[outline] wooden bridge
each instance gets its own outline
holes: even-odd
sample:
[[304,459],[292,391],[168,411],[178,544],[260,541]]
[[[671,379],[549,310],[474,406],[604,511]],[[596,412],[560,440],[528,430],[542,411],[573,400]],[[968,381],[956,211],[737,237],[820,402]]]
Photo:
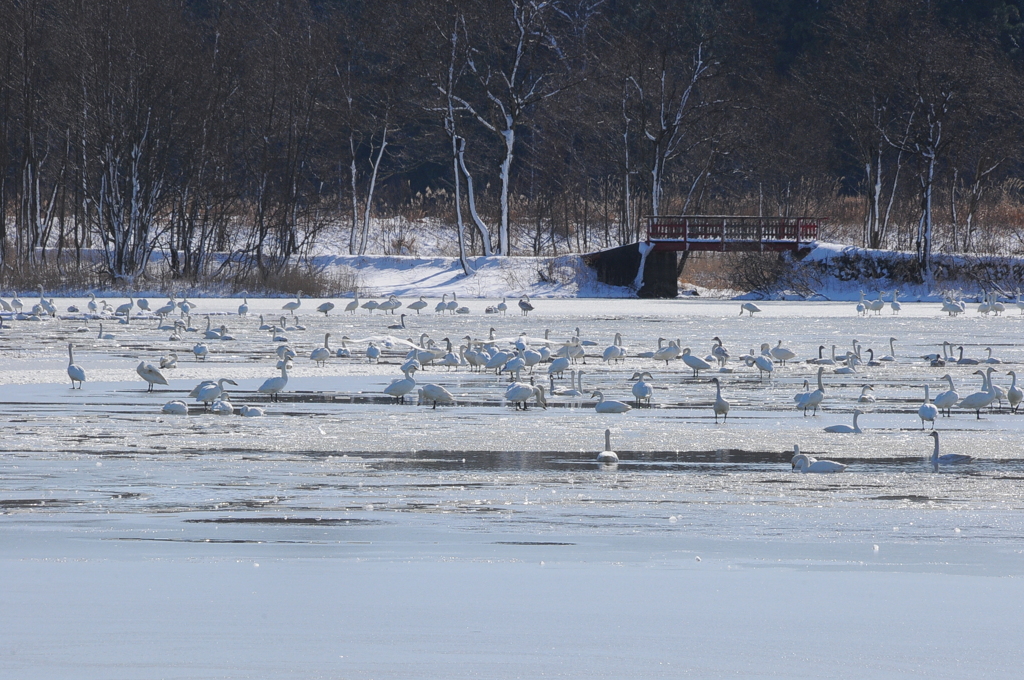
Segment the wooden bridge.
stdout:
[[599,281],[612,285],[636,287],[640,297],[672,298],[677,296],[677,282],[690,252],[698,251],[717,252],[785,252],[806,253],[816,239],[821,220],[813,217],[769,217],[685,215],[649,217],[646,241],[591,254],[586,257],[587,263],[595,269]]
[[729,252],[750,251],[769,252],[796,251],[817,239],[819,219],[807,217],[692,216],[657,216],[648,218],[647,243],[655,246],[654,251],[708,251]]

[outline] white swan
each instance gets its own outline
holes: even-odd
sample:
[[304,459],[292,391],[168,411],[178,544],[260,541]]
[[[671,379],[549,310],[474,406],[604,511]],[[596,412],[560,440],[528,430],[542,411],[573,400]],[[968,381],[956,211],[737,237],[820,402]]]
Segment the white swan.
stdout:
[[168,385],[166,378],[160,372],[158,368],[152,364],[142,361],[136,368],[138,375],[148,383],[148,391],[153,391],[155,384]]
[[1011,412],[1016,413],[1019,405],[1024,397],[1024,392],[1016,386],[1017,378],[1015,371],[1008,371],[1008,375],[1012,376],[1012,382],[1010,387],[1007,391],[1007,398],[1011,408]]
[[631,391],[635,399],[636,406],[639,408],[645,403],[649,406],[654,391],[653,386],[646,380],[653,380],[653,376],[648,372],[635,372],[630,379],[636,381],[631,389]]
[[762,311],[758,306],[751,302],[747,302],[742,304],[741,305],[740,317],[746,311],[751,317],[756,313]]
[[99,325],[98,339],[111,340],[115,339],[115,335],[107,333],[106,335],[103,331],[103,326],[101,322]]
[[768,353],[770,348],[767,343],[763,343],[761,347],[761,354],[754,356],[750,364],[756,366],[759,371],[759,379],[763,379],[764,374],[767,373],[770,381],[772,377],[774,369],[774,363]]
[[506,298],[502,298],[502,302],[496,306],[496,310],[503,315],[505,315],[507,311],[508,307],[506,300]]
[[324,314],[326,318],[329,314],[329,312],[335,308],[335,303],[327,301],[322,303],[317,307],[317,311]]
[[860,434],[863,432],[862,431],[858,424],[858,416],[864,413],[858,409],[853,410],[853,422],[852,426],[844,425],[835,425],[824,428],[824,432],[833,433]]
[[346,341],[349,340],[348,336],[342,336],[341,341],[341,346],[337,349],[335,354],[337,358],[351,358],[351,352],[346,345]]
[[403,372],[406,378],[395,380],[383,389],[384,393],[396,399],[396,403],[404,403],[404,396],[416,388],[416,383],[413,375],[419,365],[409,365]]
[[544,391],[542,386],[536,386],[520,382],[514,382],[504,391],[504,399],[508,402],[512,403],[515,409],[528,410],[528,399],[535,398],[537,404],[546,409],[547,404],[544,395]]
[[211,328],[211,318],[208,314],[206,318],[207,322],[208,323],[204,332],[204,337],[207,339],[220,339],[221,333],[217,330]]
[[523,295],[518,302],[518,305],[522,312],[522,316],[528,316],[529,312],[534,310],[534,307],[531,303],[528,295]]
[[612,400],[605,400],[602,391],[596,390],[591,394],[591,398],[596,397],[598,401],[595,405],[595,411],[602,414],[619,413],[625,413],[633,408],[624,402]]
[[873,395],[869,395],[868,392],[874,390],[873,385],[865,385],[862,389],[861,393],[858,399],[858,403],[873,403],[877,400]]
[[324,366],[326,362],[331,356],[331,351],[329,344],[330,333],[326,333],[323,347],[319,347],[313,350],[310,355],[310,359],[320,366]]
[[234,407],[230,402],[227,394],[223,392],[223,394],[213,401],[213,402],[210,406],[210,412],[216,415],[234,415]]
[[176,353],[172,352],[167,355],[160,358],[160,368],[163,369],[176,368],[176,363],[178,358]]
[[193,347],[192,351],[197,361],[206,359],[209,353],[209,347],[201,342]]
[[833,461],[823,460],[818,460],[805,454],[800,454],[798,445],[794,445],[794,455],[791,462],[792,470],[804,473],[842,473],[848,466]]
[[722,340],[717,336],[711,339],[714,341],[711,351],[712,355],[719,364],[720,370],[724,370],[730,355],[724,346]]
[[935,421],[936,418],[939,414],[937,406],[930,402],[929,393],[929,387],[926,383],[924,386],[925,393],[925,397],[924,401],[918,410],[918,415],[922,422],[922,429],[924,429],[925,421],[930,421],[932,425],[932,429],[934,429]]
[[237,311],[239,316],[247,316],[249,309],[247,298],[247,293],[243,291],[243,303],[239,305]]
[[374,342],[370,341],[365,352],[368,361],[378,362],[381,352],[380,348],[376,346]]
[[946,454],[940,455],[939,435],[937,431],[933,430],[928,434],[934,438],[934,446],[930,461],[934,472],[938,472],[940,465],[952,465],[969,463],[973,461],[973,457],[965,454]]
[[986,347],[987,357],[981,362],[988,364],[1000,364],[1002,363],[1001,359],[992,356],[992,347]]
[[718,378],[712,378],[710,382],[713,382],[716,386],[716,397],[713,405],[713,409],[715,416],[715,422],[718,423],[718,416],[722,414],[724,423],[727,419],[727,417],[731,404],[722,397],[721,390],[721,385]]
[[345,308],[345,312],[355,314],[355,313],[359,307],[359,301],[357,295],[353,294],[353,300],[347,304]]
[[75,389],[75,382],[77,382],[80,390],[83,382],[86,380],[86,377],[84,369],[74,363],[73,345],[68,342],[69,362],[67,372],[72,384],[72,389]]
[[[961,400],[959,407],[966,410],[975,410],[977,419],[980,419],[980,410],[990,405],[996,398],[996,394],[991,385],[989,380],[990,376],[986,376],[985,372],[978,370],[973,373],[982,376],[983,382],[982,391],[970,394]],[[990,372],[995,369],[989,369]]]
[[130,298],[129,302],[120,305],[116,308],[115,312],[115,316],[123,315],[127,317],[130,316],[131,311],[135,305],[133,298]]
[[253,406],[246,405],[241,407],[239,413],[242,417],[261,417],[265,415],[265,411],[261,408]]
[[707,370],[711,368],[710,364],[704,360],[691,354],[691,349],[688,347],[683,349],[681,357],[684,363],[693,370],[693,378],[699,378],[699,372],[702,370]]
[[867,305],[869,310],[874,311],[876,315],[879,315],[885,304],[883,300],[884,291],[879,291],[877,299],[872,301],[868,301]]
[[901,311],[902,307],[898,300],[899,291],[896,289],[893,293],[893,297],[890,304],[893,314],[897,314]]
[[610,440],[611,434],[610,429],[605,429],[605,449],[598,454],[596,461],[603,464],[613,464],[618,463],[619,459],[617,453],[611,450],[611,445]]
[[238,385],[233,380],[222,378],[217,381],[201,385],[196,391],[195,401],[204,403],[204,409],[209,408],[210,404],[220,398],[224,393],[224,384],[229,383],[233,385]]
[[958,366],[959,365],[979,365],[980,361],[972,358],[964,358],[963,353],[964,353],[964,349],[963,345],[958,347],[959,352],[959,356],[956,362]]
[[819,405],[821,404],[825,396],[825,391],[822,380],[822,375],[824,371],[824,367],[819,367],[817,378],[817,390],[806,393],[806,396],[796,395],[799,397],[796,402],[797,408],[802,408],[806,417],[806,412],[808,408],[812,408],[815,416]]
[[188,406],[184,401],[178,400],[174,400],[167,403],[161,408],[161,412],[165,414],[180,415],[188,415]]
[[955,389],[951,375],[947,374],[941,378],[948,381],[949,385],[949,390],[939,393],[933,402],[940,411],[940,414],[944,409],[947,417],[951,415],[951,408],[956,404],[959,399],[959,395]]
[[656,361],[665,361],[667,367],[670,360],[676,359],[681,353],[678,343],[672,340],[668,340],[666,346],[662,347],[661,343],[666,339],[663,338],[659,338],[659,348],[654,352],[653,357]]
[[418,315],[421,310],[428,306],[428,304],[425,300],[423,296],[420,296],[418,300],[408,305],[408,309],[415,310]]
[[877,361],[884,362],[896,362],[894,344],[897,338],[893,337],[889,337],[890,350],[890,354],[880,357]]
[[565,370],[569,369],[571,362],[568,357],[557,357],[549,364],[548,371],[549,375],[557,375],[561,377]]
[[780,339],[776,347],[770,350],[770,354],[772,358],[780,362],[785,367],[786,362],[793,359],[797,356],[794,352],[787,348],[782,347],[782,340]]
[[277,401],[279,393],[283,391],[288,381],[287,366],[281,366],[281,376],[268,379],[259,387],[257,391],[265,394],[269,394],[272,401]]
[[420,401],[424,403],[432,403],[435,411],[438,403],[445,404],[455,404],[455,396],[442,386],[435,384],[425,384],[419,391]]
[[302,291],[298,289],[296,300],[285,303],[282,307],[283,310],[290,312],[295,316],[295,312],[301,305],[301,299]]

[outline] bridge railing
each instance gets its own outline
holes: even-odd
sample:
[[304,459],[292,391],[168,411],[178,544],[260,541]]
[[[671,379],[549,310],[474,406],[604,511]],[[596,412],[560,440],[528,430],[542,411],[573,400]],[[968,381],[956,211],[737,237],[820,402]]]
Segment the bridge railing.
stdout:
[[720,250],[797,249],[799,245],[816,239],[820,219],[810,217],[689,216],[657,216],[649,218],[647,241],[675,241],[682,250]]

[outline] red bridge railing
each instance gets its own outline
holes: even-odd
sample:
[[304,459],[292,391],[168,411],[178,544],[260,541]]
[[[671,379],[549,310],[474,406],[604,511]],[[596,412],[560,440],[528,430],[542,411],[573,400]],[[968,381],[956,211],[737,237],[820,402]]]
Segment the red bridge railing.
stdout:
[[816,239],[821,219],[810,217],[695,216],[663,216],[649,217],[647,242],[656,244],[656,250],[751,251],[772,251],[795,250]]

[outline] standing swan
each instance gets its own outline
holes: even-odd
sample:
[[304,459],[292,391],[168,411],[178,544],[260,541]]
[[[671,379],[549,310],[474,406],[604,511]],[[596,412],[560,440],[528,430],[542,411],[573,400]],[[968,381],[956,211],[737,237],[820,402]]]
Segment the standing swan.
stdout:
[[67,372],[72,383],[72,389],[75,389],[75,382],[79,382],[79,389],[81,389],[83,383],[86,379],[86,377],[84,369],[74,363],[73,345],[68,342],[69,362]]
[[384,388],[384,393],[395,398],[397,403],[404,403],[404,396],[415,388],[416,384],[413,375],[418,366],[414,364],[409,366],[403,371],[405,378],[394,381]]
[[751,317],[756,313],[763,311],[758,306],[751,302],[747,302],[742,304],[741,305],[740,317],[744,312],[748,312]]
[[947,417],[951,416],[951,409],[959,399],[959,395],[955,389],[951,375],[947,374],[941,378],[948,381],[949,385],[949,390],[939,393],[936,397],[934,403],[940,410],[940,414],[944,410]]
[[287,366],[281,366],[281,376],[268,379],[258,388],[258,392],[270,395],[271,401],[277,401],[279,393],[284,389],[288,381]]
[[929,387],[926,383],[924,386],[925,394],[925,399],[921,406],[918,408],[918,415],[922,422],[922,431],[924,428],[925,421],[930,421],[934,430],[935,420],[938,415],[938,408],[934,404],[930,403],[929,394]]
[[301,306],[301,299],[302,291],[298,289],[296,300],[285,303],[282,307],[283,310],[291,312],[294,318],[296,310]]
[[140,377],[146,381],[149,385],[147,391],[153,391],[155,384],[167,385],[168,383],[166,379],[154,365],[143,361],[137,366],[136,370]]
[[[982,391],[970,394],[961,400],[959,407],[968,410],[976,410],[976,419],[980,419],[980,410],[988,406],[995,400],[996,396],[990,382],[990,375],[986,376],[985,372],[978,370],[973,373],[982,376],[983,382]],[[995,369],[988,369],[990,373]]]
[[653,380],[653,376],[648,372],[635,372],[631,379],[636,381],[631,390],[635,398],[635,402],[638,409],[645,402],[649,407],[653,392],[653,386],[647,380]]
[[821,404],[825,396],[825,392],[822,380],[822,375],[825,369],[820,365],[817,376],[817,382],[818,386],[816,390],[805,394],[807,396],[797,395],[796,406],[802,409],[805,417],[808,408],[812,408],[815,416],[819,405]]
[[522,311],[522,316],[528,316],[529,312],[533,311],[534,307],[531,303],[528,295],[523,295],[518,302],[518,306]]
[[722,398],[720,382],[718,378],[713,378],[709,381],[716,385],[716,398],[713,404],[713,409],[715,416],[715,422],[718,423],[718,417],[721,413],[724,422],[726,421],[730,406],[729,402]]
[[1009,371],[1008,373],[1012,378],[1012,382],[1010,387],[1007,391],[1007,396],[1009,404],[1011,408],[1011,412],[1016,413],[1019,405],[1024,397],[1024,392],[1016,386],[1017,378],[1015,371]]
[[327,360],[331,355],[331,350],[329,346],[329,338],[331,337],[331,333],[326,333],[323,347],[320,347],[313,350],[310,355],[310,359],[314,361],[319,366],[324,366]]

